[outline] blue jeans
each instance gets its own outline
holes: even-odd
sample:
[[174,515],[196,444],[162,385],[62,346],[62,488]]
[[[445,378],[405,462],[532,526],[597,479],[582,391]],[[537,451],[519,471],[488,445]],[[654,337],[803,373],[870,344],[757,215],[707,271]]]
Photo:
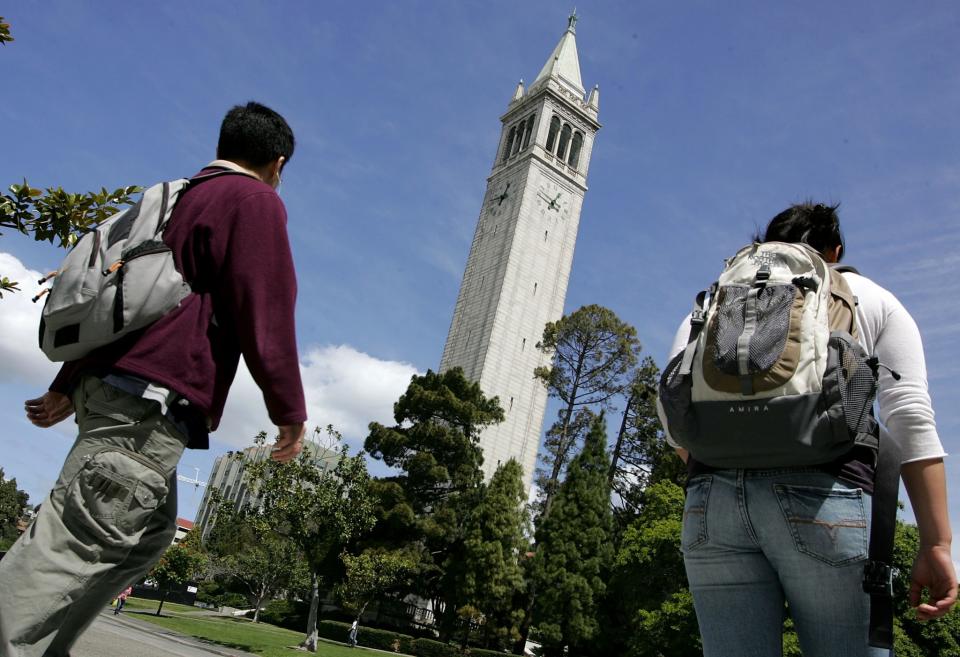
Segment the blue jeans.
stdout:
[[703,642],[705,657],[777,657],[782,655],[782,631],[786,601],[805,657],[888,657],[889,651],[868,646],[869,598],[862,590],[863,566],[868,556],[870,495],[817,470],[792,468],[775,470],[727,470],[695,477],[689,482],[684,513],[682,544],[685,564]]

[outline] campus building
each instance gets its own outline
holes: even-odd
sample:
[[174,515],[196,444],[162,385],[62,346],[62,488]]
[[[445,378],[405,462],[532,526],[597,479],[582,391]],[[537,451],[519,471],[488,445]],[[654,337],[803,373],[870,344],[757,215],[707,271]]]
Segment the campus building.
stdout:
[[[204,541],[214,523],[217,508],[211,502],[212,490],[218,491],[223,503],[233,505],[236,510],[249,503],[256,503],[255,492],[250,489],[245,470],[249,464],[269,459],[273,445],[251,446],[239,452],[231,451],[217,457],[211,470],[196,518],[196,524]],[[318,468],[325,470],[335,467],[340,453],[321,446],[310,440],[305,440],[303,451],[310,455]]]
[[599,129],[599,87],[586,94],[581,78],[573,14],[563,35],[535,80],[526,88],[521,79],[501,120],[503,127],[440,365],[441,372],[458,365],[489,396],[498,396],[507,419],[483,431],[480,441],[484,454],[484,472],[488,480],[501,462],[514,458],[523,466],[526,490],[532,485],[547,398],[546,388],[532,376],[535,368],[549,365],[552,358],[536,349],[546,324],[562,316],[595,134]]
[[180,517],[176,517],[176,530],[172,544],[179,544],[194,527],[194,522],[188,520]]

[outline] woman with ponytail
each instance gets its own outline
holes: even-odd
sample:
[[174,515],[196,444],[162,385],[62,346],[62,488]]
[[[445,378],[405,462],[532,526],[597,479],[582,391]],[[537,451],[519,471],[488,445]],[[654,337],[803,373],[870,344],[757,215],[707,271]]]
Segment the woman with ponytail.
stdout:
[[[688,466],[688,493],[683,532],[684,559],[706,657],[769,657],[781,654],[784,604],[792,616],[805,657],[879,657],[890,652],[868,645],[871,598],[862,589],[869,533],[876,453],[857,446],[837,460],[820,466],[768,469],[715,469],[698,462],[668,437]],[[900,445],[902,456],[901,475],[917,520],[920,542],[911,577],[909,602],[921,619],[932,619],[947,614],[957,598],[957,580],[953,565],[942,446],[937,431],[927,387],[926,369],[920,335],[914,320],[892,293],[847,267],[842,274],[856,299],[856,321],[861,345],[884,365],[879,374],[880,450],[890,437]],[[757,242],[806,243],[830,263],[839,263],[845,252],[836,206],[806,203],[791,206],[773,218]],[[690,335],[689,317],[678,331],[670,358],[684,350]]]

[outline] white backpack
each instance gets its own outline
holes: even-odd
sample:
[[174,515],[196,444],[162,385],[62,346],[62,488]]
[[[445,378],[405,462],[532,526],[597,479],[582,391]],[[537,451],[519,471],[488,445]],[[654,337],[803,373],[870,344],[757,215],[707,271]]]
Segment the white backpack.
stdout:
[[770,242],[747,245],[728,261],[716,284],[697,298],[688,346],[667,365],[662,376],[658,402],[661,417],[672,438],[699,461],[712,467],[759,468],[825,464],[848,452],[858,442],[877,448],[877,428],[871,412],[877,389],[877,360],[868,356],[857,341],[856,302],[842,274],[832,270],[816,251],[805,244]]

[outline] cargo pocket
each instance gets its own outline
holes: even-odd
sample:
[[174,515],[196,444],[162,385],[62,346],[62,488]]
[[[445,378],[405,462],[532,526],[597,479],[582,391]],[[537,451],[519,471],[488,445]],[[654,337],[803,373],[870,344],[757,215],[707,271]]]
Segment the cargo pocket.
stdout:
[[94,452],[85,458],[85,463],[68,488],[64,505],[64,522],[76,535],[92,537],[95,541],[114,547],[130,547],[137,543],[148,521],[168,493],[167,479],[159,466],[143,456],[127,450],[110,447]]
[[708,542],[707,507],[712,480],[712,476],[702,475],[691,480],[687,486],[682,528],[681,547],[684,553],[695,549]]
[[837,489],[776,484],[774,489],[785,520],[789,527],[798,551],[833,566],[842,566],[866,559],[868,547],[868,526],[863,501],[863,492],[859,489]]

